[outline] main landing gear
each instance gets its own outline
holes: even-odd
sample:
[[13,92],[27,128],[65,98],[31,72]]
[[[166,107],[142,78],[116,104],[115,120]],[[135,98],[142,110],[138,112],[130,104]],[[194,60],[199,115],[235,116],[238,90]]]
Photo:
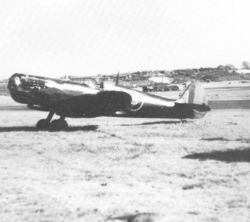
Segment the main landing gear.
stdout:
[[58,131],[62,131],[67,129],[68,127],[68,125],[64,117],[61,117],[58,119],[51,121],[54,114],[54,112],[50,112],[47,117],[46,119],[42,119],[37,122],[36,126],[37,130],[41,130]]

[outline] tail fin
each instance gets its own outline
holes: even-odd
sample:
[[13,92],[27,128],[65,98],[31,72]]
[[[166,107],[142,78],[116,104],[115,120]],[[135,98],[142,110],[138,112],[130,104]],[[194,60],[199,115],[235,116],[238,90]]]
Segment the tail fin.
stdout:
[[191,81],[184,91],[180,96],[178,100],[178,102],[183,103],[194,104],[198,104],[203,105],[201,104],[207,105],[206,93],[200,82],[196,81]]

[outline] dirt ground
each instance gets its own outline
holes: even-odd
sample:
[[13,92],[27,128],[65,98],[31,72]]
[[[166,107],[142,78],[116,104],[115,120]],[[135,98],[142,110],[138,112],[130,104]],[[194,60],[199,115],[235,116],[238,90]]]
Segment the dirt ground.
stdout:
[[250,125],[249,110],[216,110],[207,114],[203,119],[181,123],[177,120],[153,119],[98,118],[94,119],[68,119],[70,127],[67,132],[48,132],[36,131],[34,125],[38,119],[45,117],[46,113],[29,111],[0,111],[0,221],[17,222],[55,222],[60,221],[94,222],[108,221],[112,217],[138,212],[150,212],[164,215],[164,221],[179,222],[221,222],[250,221]]

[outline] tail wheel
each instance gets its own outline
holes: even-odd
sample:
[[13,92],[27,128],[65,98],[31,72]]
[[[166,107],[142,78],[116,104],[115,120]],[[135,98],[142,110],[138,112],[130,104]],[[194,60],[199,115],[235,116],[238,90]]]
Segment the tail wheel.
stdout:
[[36,125],[37,130],[47,130],[49,126],[49,122],[45,119],[42,119],[38,121]]
[[52,131],[62,131],[67,129],[68,128],[68,124],[67,124],[66,120],[62,119],[56,119],[58,120],[53,120],[49,125],[49,130]]

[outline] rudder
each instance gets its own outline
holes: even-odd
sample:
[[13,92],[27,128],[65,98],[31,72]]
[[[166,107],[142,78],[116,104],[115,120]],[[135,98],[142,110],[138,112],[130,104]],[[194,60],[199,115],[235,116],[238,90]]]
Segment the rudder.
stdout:
[[203,104],[207,105],[206,93],[200,82],[196,81],[192,81],[186,88],[185,90],[180,96],[178,100],[178,102],[183,103],[194,104],[198,104],[202,105]]

